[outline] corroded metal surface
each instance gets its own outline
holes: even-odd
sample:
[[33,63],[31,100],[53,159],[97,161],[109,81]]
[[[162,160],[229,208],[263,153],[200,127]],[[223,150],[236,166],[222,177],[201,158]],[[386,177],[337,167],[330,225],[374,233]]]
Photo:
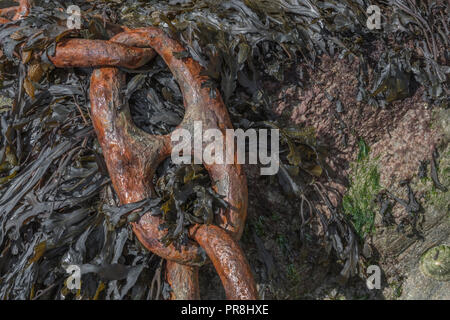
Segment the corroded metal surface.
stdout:
[[19,0],[19,5],[15,14],[13,18],[14,21],[22,18],[27,16],[29,14],[31,6],[31,0]]
[[183,265],[167,260],[166,269],[166,280],[172,288],[171,295],[171,300],[200,300],[200,292],[198,280],[198,268],[194,267],[190,267]]
[[[201,121],[204,130],[211,129],[219,129],[225,137],[225,130],[232,127],[228,113],[218,90],[216,92],[216,98],[211,98],[210,88],[202,88],[202,83],[209,78],[201,75],[201,66],[191,58],[177,59],[173,53],[186,51],[184,47],[157,28],[143,28],[121,33],[112,38],[111,41],[125,44],[131,46],[143,47],[150,46],[161,56],[169,67],[178,83],[183,94],[185,111],[185,116],[179,127],[187,130],[194,136],[194,121]],[[210,165],[204,164],[212,180],[218,182],[214,187],[219,194],[225,196],[224,200],[230,204],[230,209],[222,211],[219,218],[218,225],[230,232],[235,239],[239,239],[242,234],[247,212],[248,196],[246,177],[240,164],[216,164]],[[148,178],[153,177],[154,171],[159,163],[170,154],[172,147],[169,135],[157,138],[166,140],[165,150],[158,150],[162,158],[150,160],[151,167]],[[226,146],[226,150],[235,150],[230,146]]]

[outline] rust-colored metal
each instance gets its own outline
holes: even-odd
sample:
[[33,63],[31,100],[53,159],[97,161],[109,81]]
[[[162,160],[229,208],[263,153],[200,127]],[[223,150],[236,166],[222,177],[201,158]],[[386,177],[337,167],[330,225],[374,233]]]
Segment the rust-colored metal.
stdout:
[[110,41],[100,40],[74,39],[68,39],[58,42],[57,44],[54,56],[49,56],[50,61],[57,67],[75,67],[112,66],[119,66],[131,69],[138,68],[144,65],[155,56],[154,50],[147,48],[140,48],[132,47]]
[[[112,181],[121,203],[129,203],[139,201],[151,195],[152,186],[150,178],[146,174],[146,170],[152,170],[148,167],[150,162],[159,163],[170,154],[168,136],[151,136],[133,125],[128,107],[123,105],[121,97],[122,89],[125,84],[124,74],[115,68],[101,68],[94,71],[91,80],[91,114],[98,138],[101,145]],[[139,222],[134,224],[134,230],[140,241],[149,249],[164,258],[184,264],[201,265],[204,261],[203,248],[213,262],[223,282],[228,298],[233,299],[256,299],[257,295],[252,275],[244,255],[234,239],[224,230],[218,227],[201,225],[191,229],[192,238],[198,243],[200,247],[194,243],[177,249],[172,246],[165,247],[159,240],[167,231],[159,230],[160,218],[147,213],[143,216]],[[179,264],[174,262],[167,265],[167,279],[174,289],[173,296],[179,298],[188,298],[197,297],[198,289],[196,285],[198,276],[196,268]]]
[[20,20],[24,17],[28,16],[31,8],[31,0],[18,0],[20,1],[15,1],[19,3],[19,5],[17,6],[9,7],[0,9],[0,25],[8,23],[12,21]]
[[[201,66],[191,58],[181,59],[176,58],[173,53],[186,51],[183,47],[176,41],[167,36],[162,30],[155,28],[144,28],[118,34],[110,40],[117,42],[124,43],[128,45],[142,47],[151,46],[166,62],[180,86],[183,93],[186,116],[178,127],[189,130],[193,134],[193,121],[201,121],[204,129],[214,128],[221,130],[224,135],[227,128],[232,128],[228,114],[218,91],[216,93],[216,99],[212,99],[208,88],[202,88],[202,83],[208,79],[201,75]],[[240,165],[205,165],[212,179],[219,182],[215,187],[219,193],[225,195],[225,199],[229,202],[232,209],[223,211],[220,216],[218,223],[221,227],[227,230],[238,240],[241,236],[245,221],[247,209],[247,186],[245,176]],[[142,224],[134,228],[139,238],[154,239],[156,229],[154,224]],[[226,289],[242,285],[237,283],[226,285],[232,281],[238,278],[229,279],[222,277]],[[245,297],[257,297],[255,288],[247,290],[253,294]],[[227,291],[228,297],[237,299],[242,296],[237,296]],[[225,261],[216,259],[219,263],[215,266],[219,268]],[[247,265],[244,255],[242,265]],[[226,147],[227,151],[232,149],[231,145]],[[249,282],[254,283],[253,279],[250,275]],[[154,176],[152,171],[149,176]],[[155,170],[158,166],[152,166]],[[146,246],[151,250],[151,246]]]
[[[116,68],[102,68],[94,70],[91,77],[90,92],[92,121],[108,167],[113,185],[122,204],[132,203],[151,197],[153,188],[152,177],[157,165],[163,160],[170,155],[170,136],[151,136],[135,126],[132,121],[128,106],[122,100],[122,90],[125,84],[125,75]],[[205,255],[203,250],[193,242],[176,249],[173,245],[165,246],[158,240],[167,233],[157,227],[162,223],[160,216],[153,216],[149,213],[142,217],[139,223],[132,225],[139,240],[150,250],[163,258],[183,264],[194,266],[199,266],[205,263]]]
[[[147,134],[133,125],[128,106],[122,104],[121,95],[125,80],[124,74],[115,68],[103,68],[94,70],[91,79],[90,91],[91,105],[91,115],[94,127],[106,161],[113,185],[122,204],[130,203],[142,200],[150,196],[152,188],[151,181],[146,174],[147,168],[147,161],[160,161],[169,154],[164,141],[164,137],[154,137],[153,141],[146,141]],[[165,247],[159,240],[158,235],[163,232],[157,228],[161,222],[159,217],[147,212],[133,228],[141,243],[163,258],[186,264],[202,265],[206,257],[201,248],[192,242],[188,245],[177,249],[172,245]],[[173,293],[171,298],[186,299],[199,296],[198,281],[198,268],[179,264],[174,262],[167,265],[168,272],[166,276],[172,285]],[[144,232],[136,232],[144,227],[155,231],[150,236]],[[159,148],[161,152],[157,152]]]
[[[227,298],[231,300],[255,300],[258,296],[257,291],[251,270],[243,252],[240,247],[227,231],[215,225],[197,225],[190,228],[189,232],[191,237],[204,249],[211,260],[223,284]],[[168,260],[167,265],[166,279],[173,289],[171,299],[199,299],[198,292],[198,272],[192,267],[187,267]]]
[[[66,67],[78,67],[111,66],[123,67],[131,69],[139,68],[155,57],[156,54],[152,48],[141,48],[131,47],[118,43],[102,40],[74,39],[65,39],[57,43],[54,56],[49,56],[50,61],[57,67],[63,68]],[[21,1],[19,6],[0,9],[0,24],[5,24],[22,18],[28,15],[30,11],[30,1]],[[131,29],[104,21],[106,32],[111,36]],[[99,15],[94,17],[102,19]]]

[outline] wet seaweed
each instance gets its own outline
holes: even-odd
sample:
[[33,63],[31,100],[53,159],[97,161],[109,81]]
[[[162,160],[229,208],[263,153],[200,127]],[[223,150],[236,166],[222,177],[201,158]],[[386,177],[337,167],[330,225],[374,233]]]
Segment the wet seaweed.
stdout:
[[[83,12],[82,29],[68,31],[65,27],[68,16],[58,1],[36,1],[29,17],[0,27],[0,94],[14,98],[13,106],[0,107],[0,299],[98,299],[141,299],[158,298],[167,291],[161,281],[161,261],[140,246],[126,222],[137,220],[142,213],[151,210],[164,216],[169,233],[166,243],[184,240],[186,227],[192,223],[211,223],[213,215],[226,205],[212,190],[202,170],[165,164],[159,171],[158,198],[119,207],[89,118],[88,83],[90,69],[60,70],[53,67],[47,56],[53,54],[57,42],[72,37],[95,39],[109,39],[107,23],[116,23],[136,27],[151,25],[161,27],[184,44],[188,51],[175,54],[180,59],[190,56],[201,64],[212,81],[205,83],[208,88],[218,88],[227,105],[235,128],[280,128],[282,142],[281,163],[278,178],[284,192],[299,210],[303,228],[307,228],[313,216],[318,218],[337,257],[345,263],[341,274],[346,279],[355,274],[359,255],[359,239],[338,205],[332,204],[327,195],[333,191],[321,183],[332,176],[325,162],[327,146],[318,145],[313,128],[285,128],[272,110],[273,99],[264,89],[263,80],[288,81],[289,71],[304,63],[315,69],[315,62],[324,54],[340,59],[359,60],[357,97],[359,101],[383,107],[412,95],[417,85],[424,86],[424,100],[432,104],[448,105],[448,21],[448,7],[444,1],[392,0],[388,1],[240,0],[99,1],[89,2],[73,0]],[[184,114],[180,89],[161,59],[157,58],[154,62],[137,71],[122,69],[129,74],[125,93],[130,103],[132,118],[141,129],[153,134],[168,134],[180,122]],[[69,291],[64,281],[68,275],[63,268],[71,264],[83,266],[82,291]],[[366,28],[366,8],[372,4],[378,4],[383,10],[383,27],[379,31]],[[433,158],[431,175],[436,187],[440,186]],[[415,204],[410,192],[409,200],[402,202],[415,214]],[[383,215],[388,221],[389,200],[383,199]],[[336,118],[346,106],[336,99]],[[304,84],[309,80],[297,73],[294,80]],[[315,204],[323,204],[327,209],[321,211]]]

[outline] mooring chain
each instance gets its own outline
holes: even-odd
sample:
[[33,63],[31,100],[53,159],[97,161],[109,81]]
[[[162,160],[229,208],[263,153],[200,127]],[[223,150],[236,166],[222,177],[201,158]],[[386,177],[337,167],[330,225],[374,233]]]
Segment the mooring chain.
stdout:
[[[201,121],[204,129],[219,129],[224,135],[226,129],[233,129],[227,110],[217,89],[215,95],[210,94],[210,89],[201,85],[209,79],[202,75],[202,67],[192,58],[176,58],[175,53],[187,51],[183,46],[160,29],[153,27],[130,30],[125,27],[108,41],[102,40],[69,39],[58,42],[54,55],[48,58],[57,67],[99,67],[92,72],[90,86],[91,118],[106,161],[113,186],[122,204],[137,202],[152,196],[154,188],[152,183],[155,170],[162,161],[171,155],[172,145],[170,135],[151,135],[136,127],[131,118],[128,103],[124,104],[123,89],[125,85],[125,74],[116,67],[137,68],[145,64],[158,54],[163,58],[180,87],[184,99],[185,117],[177,128],[188,130],[192,135],[194,121]],[[169,231],[158,228],[163,220],[147,211],[138,222],[132,223],[133,231],[144,246],[167,261],[166,278],[171,286],[173,299],[199,299],[198,267],[205,263],[207,255],[212,262],[222,281],[228,299],[257,299],[257,290],[249,265],[238,243],[243,231],[247,212],[248,198],[246,177],[241,164],[209,164],[203,163],[212,180],[215,191],[222,195],[229,206],[219,212],[216,225],[197,224],[190,227],[188,233],[191,240],[187,244],[176,247],[172,244],[165,246],[159,240]],[[24,12],[22,0],[13,19],[17,20],[19,11]],[[226,148],[233,148],[231,142],[227,141]],[[0,14],[8,11],[4,9]]]

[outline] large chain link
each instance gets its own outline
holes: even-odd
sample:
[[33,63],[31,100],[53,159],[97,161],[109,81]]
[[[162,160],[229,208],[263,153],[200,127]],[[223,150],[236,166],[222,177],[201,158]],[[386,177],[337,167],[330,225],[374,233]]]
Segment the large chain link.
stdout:
[[[113,186],[122,204],[134,203],[152,196],[154,189],[152,183],[155,171],[159,164],[171,154],[172,146],[170,135],[158,136],[149,134],[136,127],[132,121],[128,105],[124,98],[125,74],[115,67],[137,68],[145,64],[158,54],[163,58],[179,84],[184,99],[185,117],[178,127],[193,133],[195,121],[201,121],[204,130],[217,129],[223,133],[232,126],[227,110],[217,89],[215,95],[210,94],[211,89],[201,86],[208,78],[202,75],[202,67],[192,58],[176,58],[174,53],[187,51],[183,46],[160,29],[152,27],[131,30],[124,27],[115,29],[123,31],[108,40],[67,39],[58,43],[54,55],[48,58],[57,67],[99,67],[92,72],[90,87],[91,114],[94,127],[104,155]],[[205,263],[207,255],[211,260],[223,283],[228,299],[257,299],[257,291],[249,265],[237,241],[241,237],[246,219],[248,201],[247,182],[242,166],[238,164],[204,164],[212,180],[215,191],[224,196],[230,207],[221,211],[215,225],[194,225],[189,228],[190,242],[177,247],[173,245],[165,246],[159,241],[168,231],[159,229],[161,218],[148,212],[137,222],[132,224],[134,233],[146,248],[167,260],[166,278],[172,288],[172,299],[196,299],[200,297],[198,285],[198,267]],[[19,7],[0,10],[0,16],[14,14],[13,21],[26,16],[30,10],[29,1],[20,1]],[[235,151],[233,145],[226,145],[226,149]],[[1,18],[0,23],[10,22],[5,18]]]

